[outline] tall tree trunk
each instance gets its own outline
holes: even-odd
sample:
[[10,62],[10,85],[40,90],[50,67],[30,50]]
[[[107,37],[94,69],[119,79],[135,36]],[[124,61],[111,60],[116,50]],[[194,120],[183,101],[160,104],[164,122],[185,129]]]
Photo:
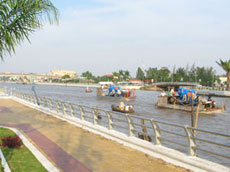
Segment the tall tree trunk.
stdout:
[[230,90],[230,71],[228,71],[227,74],[227,90]]

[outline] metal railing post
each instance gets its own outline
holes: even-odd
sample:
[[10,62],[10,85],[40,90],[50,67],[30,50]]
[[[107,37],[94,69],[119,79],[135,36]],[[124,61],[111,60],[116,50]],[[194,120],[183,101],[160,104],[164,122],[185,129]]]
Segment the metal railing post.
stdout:
[[58,114],[60,111],[60,106],[58,101],[56,99],[56,110]]
[[29,102],[32,103],[32,96],[29,96]]
[[42,107],[42,105],[43,101],[42,103],[42,98],[40,97],[38,97],[40,107],[41,105]]
[[129,136],[134,136],[133,130],[134,130],[132,119],[129,117],[129,114],[125,114],[126,116],[129,128]]
[[40,102],[37,104],[42,106],[42,101],[40,97],[38,97],[38,101]]
[[10,90],[10,95],[13,96],[14,92],[12,87]]
[[95,109],[91,108],[92,113],[93,115],[93,119],[94,125],[97,125],[98,117],[96,112]]
[[186,133],[188,139],[189,145],[188,149],[189,147],[189,155],[192,156],[196,156],[196,151],[195,150],[196,146],[195,141],[192,135],[192,132],[189,130],[187,125],[183,127],[185,128],[184,129]]
[[47,107],[47,100],[44,96],[43,98],[44,103],[44,107]]
[[35,96],[33,96],[33,100],[34,104],[37,104],[37,100]]
[[30,101],[29,95],[25,96],[28,97],[26,99],[29,103]]
[[80,110],[81,116],[81,120],[85,120],[85,114],[84,110],[81,105],[78,105]]
[[26,93],[25,98],[25,100],[28,101],[28,95]]
[[32,99],[33,104],[36,104],[36,99],[33,95],[32,97],[33,101]]
[[48,99],[50,108],[52,111],[53,107],[53,104],[52,99]]
[[67,111],[66,107],[65,102],[62,102],[63,112],[64,115],[66,115],[66,109]]
[[70,114],[73,118],[75,114],[74,113],[74,109],[72,104],[70,103],[69,102]]
[[153,128],[154,130],[154,135],[155,135],[154,139],[154,143],[157,145],[161,145],[161,142],[160,137],[161,139],[160,129],[158,125],[155,121],[151,120],[150,119]]
[[113,125],[112,127],[113,123],[112,121],[112,117],[110,113],[110,112],[107,111],[106,114],[108,118],[108,120],[109,130],[113,130]]
[[40,98],[42,99],[42,104],[43,102],[42,106],[45,107],[46,105],[45,106],[46,101],[45,103],[45,97]]

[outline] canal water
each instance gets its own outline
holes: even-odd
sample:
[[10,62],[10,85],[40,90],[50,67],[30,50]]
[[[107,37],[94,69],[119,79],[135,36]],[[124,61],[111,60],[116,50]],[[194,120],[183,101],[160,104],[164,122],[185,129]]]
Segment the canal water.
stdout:
[[[111,104],[119,104],[120,100],[115,99],[111,98],[101,98],[97,97],[96,93],[96,89],[94,87],[92,93],[85,93],[85,88],[77,87],[56,86],[40,85],[35,85],[35,88],[37,95],[77,104],[85,105],[95,107],[106,110],[111,110]],[[181,111],[162,109],[158,109],[154,107],[157,101],[157,98],[160,92],[152,91],[144,91],[136,90],[136,99],[129,101],[123,101],[127,104],[134,105],[135,115],[136,115],[163,121],[184,125],[191,125],[191,117],[190,113]],[[217,97],[213,97],[217,104],[221,105],[224,104],[226,105],[226,112],[222,113],[212,114],[200,114],[198,124],[198,128],[226,134],[230,134],[230,98]],[[14,88],[19,91],[33,95],[32,87],[33,85],[12,84],[6,83],[0,83],[0,87]],[[225,144],[230,145],[230,138],[226,138],[223,140],[217,140]],[[224,150],[220,152],[229,156],[229,152],[225,152]],[[223,164],[229,166],[229,162],[226,162]]]
[[[38,95],[41,96],[52,98],[77,104],[88,105],[88,106],[97,107],[101,109],[107,110],[111,110],[111,104],[119,104],[120,100],[111,98],[100,98],[96,96],[96,90],[94,87],[92,93],[85,93],[85,88],[77,87],[55,86],[39,85],[35,85],[35,89]],[[136,100],[124,101],[127,105],[128,104],[134,105],[135,115],[144,116],[146,117],[184,125],[191,125],[191,117],[190,113],[181,111],[154,108],[157,101],[157,96],[161,93],[154,91],[146,91],[136,90]],[[198,123],[198,127],[204,129],[227,134],[230,134],[230,98],[217,97],[213,97],[217,104],[226,104],[226,112],[222,113],[212,114],[200,114]],[[12,84],[4,83],[0,83],[0,87],[14,88],[17,90],[25,93],[34,94],[32,90],[32,85]]]

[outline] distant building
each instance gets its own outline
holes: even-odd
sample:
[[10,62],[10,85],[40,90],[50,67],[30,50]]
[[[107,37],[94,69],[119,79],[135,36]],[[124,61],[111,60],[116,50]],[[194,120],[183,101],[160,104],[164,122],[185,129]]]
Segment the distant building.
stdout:
[[50,73],[51,76],[61,77],[67,75],[68,75],[72,78],[77,76],[75,75],[77,75],[75,71],[60,70],[51,70]]
[[103,75],[109,77],[113,77],[113,74],[105,74],[107,75]]
[[98,83],[100,84],[99,85],[103,88],[110,88],[108,87],[114,84],[115,83],[111,82],[107,81],[109,82],[106,81],[102,81]]

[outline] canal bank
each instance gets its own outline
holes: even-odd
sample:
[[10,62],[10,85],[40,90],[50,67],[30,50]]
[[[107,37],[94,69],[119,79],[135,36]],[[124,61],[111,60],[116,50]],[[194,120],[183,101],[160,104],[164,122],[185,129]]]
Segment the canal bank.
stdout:
[[[66,122],[20,104],[12,100],[2,99],[0,103],[0,106],[7,110],[1,112],[0,119],[2,125],[11,125],[23,131],[27,137],[31,138],[34,144],[42,150],[58,167],[64,171],[81,171],[79,170],[68,169],[68,163],[71,168],[75,160],[76,160],[90,170],[97,172],[102,171],[120,172],[124,171],[129,172],[137,172],[141,171],[152,172],[152,171],[159,172],[184,172],[188,170],[166,163],[161,160],[153,158],[133,149],[126,147],[114,142],[88,132]],[[39,144],[39,140],[34,139],[31,135],[38,135],[35,133],[38,133],[57,145],[62,150],[66,153],[67,156],[74,158],[74,160],[59,159],[64,157],[51,147]],[[64,162],[60,164],[57,162]]]

